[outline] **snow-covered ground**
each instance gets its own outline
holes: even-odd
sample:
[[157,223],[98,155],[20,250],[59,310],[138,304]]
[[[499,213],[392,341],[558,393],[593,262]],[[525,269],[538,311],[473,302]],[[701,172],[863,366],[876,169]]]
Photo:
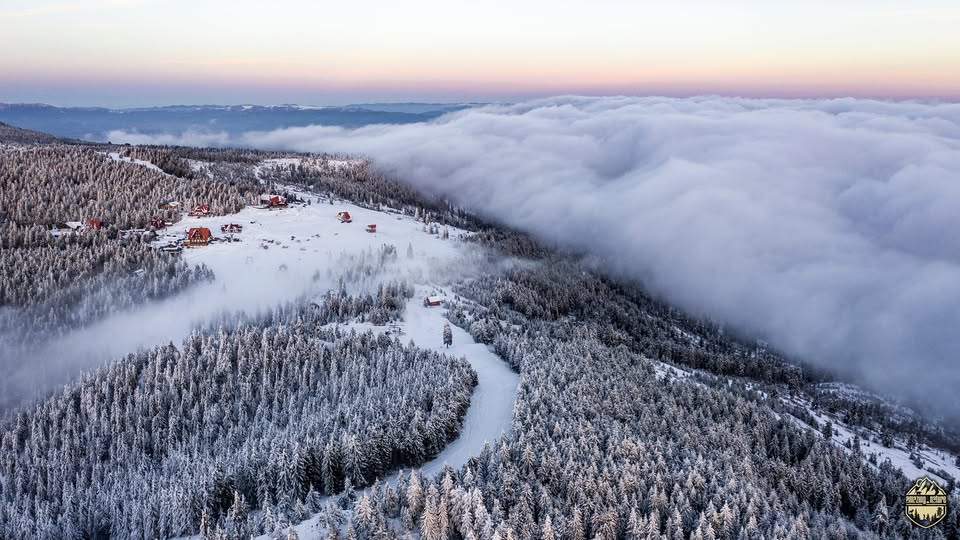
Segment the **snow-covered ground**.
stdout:
[[[376,292],[375,288],[382,280],[405,279],[414,284],[441,283],[454,277],[448,274],[451,267],[458,267],[457,272],[470,271],[470,265],[460,263],[472,254],[475,248],[455,239],[463,232],[450,227],[450,240],[423,232],[423,224],[410,216],[365,209],[349,203],[320,203],[314,195],[311,205],[272,210],[249,207],[236,214],[220,217],[188,217],[164,231],[173,238],[183,238],[188,227],[208,227],[214,236],[221,236],[220,225],[230,223],[243,224],[243,231],[235,236],[240,242],[217,242],[205,247],[188,248],[179,256],[191,264],[205,264],[217,274],[215,283],[194,288],[169,299],[111,315],[101,321],[46,343],[36,354],[34,365],[43,367],[24,374],[32,388],[45,389],[71,380],[81,371],[90,370],[139,348],[179,342],[197,325],[218,317],[221,313],[243,311],[251,313],[270,308],[306,294],[320,294],[337,286],[341,276],[353,273],[356,279],[345,283],[350,292]],[[372,263],[383,244],[395,245],[398,257],[383,274],[367,276],[360,268],[364,257]],[[353,216],[353,223],[339,223],[336,212],[345,210]],[[366,233],[366,224],[377,224],[377,233]],[[407,258],[408,245],[413,247],[414,258]]]
[[[448,445],[436,458],[418,468],[423,474],[435,474],[448,465],[456,469],[465,464],[470,457],[476,455],[486,442],[492,443],[508,430],[511,423],[513,407],[520,377],[486,345],[475,342],[467,331],[451,324],[453,343],[449,348],[444,346],[442,340],[443,325],[449,321],[442,315],[446,310],[444,306],[432,307],[424,306],[422,300],[425,296],[437,294],[447,301],[447,295],[438,293],[431,287],[419,286],[413,299],[409,300],[406,306],[400,338],[404,343],[412,341],[419,347],[458,357],[466,358],[478,375],[478,384],[472,395],[471,402],[459,437]],[[366,323],[351,325],[359,329],[379,331],[387,329]],[[386,480],[390,481],[393,475],[387,475]]]
[[685,369],[657,360],[649,359],[653,364],[657,378],[662,380],[669,375],[671,378],[684,379],[691,377],[693,374],[692,370]]
[[[223,217],[189,217],[163,232],[170,237],[158,240],[158,244],[183,236],[191,227],[207,227],[215,237],[234,236],[240,242],[214,242],[210,246],[186,249],[182,256],[190,263],[207,265],[217,274],[217,282],[211,288],[217,310],[226,309],[227,299],[242,299],[228,303],[230,309],[256,309],[307,293],[320,295],[337,284],[337,280],[364,254],[375,257],[382,245],[391,244],[397,248],[398,261],[388,274],[375,276],[368,285],[393,277],[408,279],[416,285],[416,295],[407,303],[403,322],[399,324],[402,341],[466,359],[477,373],[478,381],[459,436],[435,458],[419,467],[423,474],[436,474],[446,465],[457,468],[479,453],[485,442],[493,442],[510,428],[519,378],[488,346],[476,343],[465,330],[452,325],[453,343],[448,349],[442,342],[445,307],[425,307],[422,299],[431,293],[445,297],[440,286],[450,278],[443,271],[471,253],[472,248],[453,239],[466,232],[449,228],[449,240],[423,232],[423,223],[406,216],[367,209],[346,203],[319,202],[314,198],[311,205],[272,210],[250,207],[237,214]],[[301,539],[318,538],[321,534],[316,515],[295,527]],[[368,323],[354,323],[345,326],[381,332],[396,330],[388,326],[375,326]],[[219,226],[230,223],[242,224],[243,232],[233,235],[222,234]],[[339,223],[337,212],[349,211],[353,223]],[[198,306],[193,304],[177,308],[194,314]],[[366,233],[367,224],[377,224],[377,233]],[[413,247],[414,258],[407,258],[408,245]],[[211,316],[215,314],[211,307],[200,310]]]
[[[443,315],[445,307],[425,307],[421,299],[428,294],[435,294],[431,287],[417,287],[417,295],[407,303],[403,322],[400,326],[402,332],[400,339],[405,342],[412,341],[419,347],[430,349],[446,354],[466,358],[478,375],[478,383],[472,395],[470,405],[458,438],[452,441],[437,457],[417,468],[422,475],[433,475],[439,473],[447,465],[455,469],[464,465],[470,457],[478,454],[486,442],[494,443],[501,435],[508,431],[512,421],[513,408],[520,377],[486,345],[475,342],[465,330],[452,325],[453,343],[448,349],[442,343],[442,329],[447,320]],[[322,512],[292,526],[300,540],[320,540],[326,537],[326,529],[319,524]],[[389,328],[362,323],[347,326],[363,330],[385,331]],[[396,471],[378,480],[395,486]],[[272,535],[260,535],[259,540],[268,540]],[[332,502],[333,497],[327,497],[327,502]],[[349,517],[351,508],[344,513]]]
[[447,464],[456,469],[465,464],[470,457],[478,454],[485,442],[493,443],[504,432],[509,430],[520,377],[500,358],[494,354],[489,346],[475,342],[465,330],[453,325],[453,345],[447,348],[442,345],[442,327],[446,321],[439,307],[425,307],[415,298],[408,303],[405,318],[405,336],[414,341],[417,345],[467,359],[478,375],[478,384],[474,390],[469,408],[459,437],[448,445],[436,458],[420,467],[421,472],[430,475],[437,473]]
[[[183,238],[189,228],[208,227],[214,237],[233,237],[240,242],[214,242],[210,246],[186,249],[183,258],[190,263],[204,263],[216,273],[218,282],[229,288],[233,286],[247,287],[250,276],[255,275],[274,283],[274,287],[262,287],[267,298],[276,297],[278,288],[290,288],[292,284],[308,285],[319,271],[322,279],[329,275],[335,277],[351,270],[345,257],[375,254],[385,244],[395,245],[399,256],[398,271],[412,279],[420,276],[425,280],[435,270],[461,255],[461,246],[455,240],[445,240],[423,232],[423,224],[410,217],[371,210],[347,203],[329,204],[325,202],[276,210],[249,207],[236,214],[220,217],[188,217],[164,231],[165,235]],[[226,236],[219,231],[222,224],[235,223],[244,226],[241,233]],[[353,219],[352,223],[340,223],[336,214],[347,210]],[[365,232],[368,224],[377,224],[377,233]],[[414,248],[414,257],[410,260],[406,256],[408,245]],[[450,235],[463,232],[451,228]],[[286,270],[279,274],[280,267],[285,265]]]
[[160,168],[151,162],[132,158],[120,155],[118,152],[111,152],[106,154],[111,160],[115,161],[131,163],[145,167],[151,170],[165,174]]
[[[917,467],[910,458],[911,451],[906,448],[905,441],[897,437],[891,447],[886,447],[875,441],[880,437],[875,431],[850,427],[837,417],[813,410],[809,401],[805,399],[789,398],[788,401],[807,409],[821,426],[829,422],[833,425],[832,443],[852,452],[853,439],[859,434],[861,450],[866,457],[876,454],[878,465],[889,459],[893,466],[900,469],[907,478],[914,479],[926,475],[933,477],[944,483],[947,479],[933,471],[942,470],[955,479],[960,479],[960,469],[956,462],[956,456],[945,450],[922,446],[912,452],[923,460],[923,469]],[[811,427],[795,418],[797,424],[803,427]],[[848,443],[852,447],[848,449]]]

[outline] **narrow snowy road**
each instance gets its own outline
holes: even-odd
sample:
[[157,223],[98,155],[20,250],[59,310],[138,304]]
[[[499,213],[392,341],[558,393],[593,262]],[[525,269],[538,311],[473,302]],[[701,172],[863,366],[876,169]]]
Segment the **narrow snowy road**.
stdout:
[[[448,348],[443,345],[442,332],[447,319],[443,317],[444,307],[424,307],[422,300],[430,290],[419,286],[414,298],[408,301],[404,316],[402,342],[412,341],[419,347],[466,358],[478,375],[478,383],[471,397],[471,402],[458,438],[453,441],[435,458],[417,468],[424,475],[433,475],[442,470],[445,464],[457,469],[465,464],[470,457],[478,454],[486,442],[492,442],[510,429],[519,380],[519,376],[484,344],[476,343],[465,330],[452,325],[453,345]],[[292,527],[300,540],[320,540],[326,537],[326,531],[319,523],[319,513]],[[383,331],[387,328],[364,324],[351,325],[359,330]],[[394,485],[397,471],[393,471],[380,480]],[[271,535],[263,534],[257,540],[268,540]]]
[[408,304],[406,309],[403,340],[412,340],[418,346],[458,357],[465,357],[477,373],[479,382],[472,395],[470,405],[459,437],[448,445],[437,457],[421,467],[423,474],[434,474],[443,468],[444,463],[458,469],[472,456],[478,454],[485,442],[495,440],[510,427],[519,378],[504,361],[494,354],[488,346],[475,342],[465,330],[452,325],[453,345],[447,349],[442,342],[442,328],[447,321],[442,314],[444,309],[440,307],[426,307],[422,305],[423,291],[418,289],[418,294]]

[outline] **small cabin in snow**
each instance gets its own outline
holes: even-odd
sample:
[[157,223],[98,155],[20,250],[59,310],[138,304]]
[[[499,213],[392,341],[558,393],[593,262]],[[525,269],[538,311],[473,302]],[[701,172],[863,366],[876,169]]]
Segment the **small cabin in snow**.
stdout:
[[338,219],[342,223],[348,223],[352,222],[352,219],[348,211],[342,211],[337,214]]
[[166,221],[160,218],[155,218],[151,220],[149,224],[151,228],[158,229],[162,229],[166,227]]
[[377,225],[375,224],[368,224],[366,228],[366,232],[371,233],[376,233],[377,231]]
[[87,226],[92,229],[101,229],[103,225],[101,221],[92,219],[88,219],[90,220],[87,220]]
[[202,217],[210,215],[210,209],[209,205],[199,205],[188,215],[195,217]]
[[221,226],[221,232],[226,233],[241,233],[243,228],[241,224],[231,223],[229,224],[225,224]]
[[260,203],[262,207],[269,208],[282,208],[287,206],[285,197],[279,195],[271,194],[264,194],[260,196]]
[[424,306],[431,307],[440,306],[442,301],[441,297],[433,295],[435,296],[427,296],[424,300]]
[[162,201],[158,206],[159,209],[164,210],[176,210],[180,208],[180,203],[176,201]]
[[209,229],[205,227],[199,227],[195,228],[190,228],[187,235],[184,245],[191,247],[200,246],[205,246],[209,245],[211,237],[211,233]]

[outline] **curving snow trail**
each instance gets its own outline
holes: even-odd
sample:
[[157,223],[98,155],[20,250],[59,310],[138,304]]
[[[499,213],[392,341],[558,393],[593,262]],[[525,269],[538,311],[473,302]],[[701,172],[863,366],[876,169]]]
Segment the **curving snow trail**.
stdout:
[[444,309],[440,307],[424,307],[420,300],[427,292],[418,288],[418,294],[408,303],[406,308],[403,340],[411,339],[418,346],[458,357],[465,357],[478,375],[478,384],[474,390],[460,435],[445,448],[437,457],[420,467],[424,474],[436,474],[447,464],[454,468],[464,465],[470,457],[479,453],[485,442],[493,442],[504,432],[509,430],[520,377],[486,345],[475,342],[465,330],[453,325],[453,344],[449,349],[442,345],[442,328],[447,321],[442,314]]
[[[511,428],[513,409],[519,383],[519,376],[486,345],[475,342],[465,330],[451,324],[453,335],[453,345],[447,349],[442,343],[442,326],[449,321],[443,317],[444,307],[424,307],[421,300],[430,290],[424,287],[418,287],[414,298],[408,301],[404,315],[402,342],[412,341],[419,347],[466,358],[478,375],[478,383],[474,390],[459,436],[447,445],[441,453],[417,469],[424,475],[438,474],[446,464],[456,469],[465,464],[470,457],[479,454],[485,443],[494,441]],[[302,522],[292,526],[300,540],[320,540],[326,537],[326,529],[319,524],[320,512]],[[386,331],[386,328],[363,323],[349,326],[362,330]],[[396,476],[395,471],[379,479],[395,486]],[[264,533],[257,540],[269,540],[272,535]],[[355,491],[360,494],[366,488],[360,488]],[[353,509],[348,509],[345,513],[349,514]]]

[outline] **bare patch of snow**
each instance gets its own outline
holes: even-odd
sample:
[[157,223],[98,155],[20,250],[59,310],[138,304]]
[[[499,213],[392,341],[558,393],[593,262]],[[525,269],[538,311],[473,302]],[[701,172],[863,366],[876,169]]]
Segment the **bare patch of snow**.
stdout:
[[167,174],[160,168],[151,162],[120,155],[118,152],[110,152],[106,154],[113,161],[130,163],[138,165],[163,174]]

